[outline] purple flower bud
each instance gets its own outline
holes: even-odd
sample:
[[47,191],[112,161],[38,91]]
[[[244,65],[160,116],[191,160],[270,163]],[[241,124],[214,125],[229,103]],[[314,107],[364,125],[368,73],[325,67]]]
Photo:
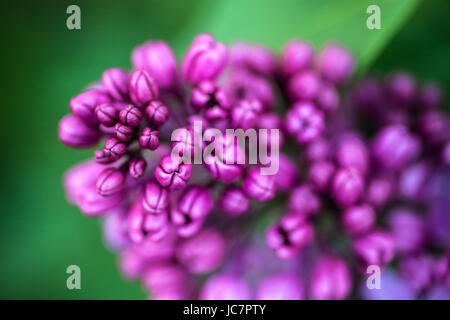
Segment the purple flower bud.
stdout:
[[230,103],[229,98],[226,92],[221,88],[217,86],[211,81],[201,81],[192,91],[191,104],[194,108],[198,110],[205,109],[205,119],[210,120],[222,119],[227,116],[230,108]]
[[176,84],[176,79],[177,75],[176,68],[176,59],[172,50],[168,44],[162,41],[150,41],[134,49],[132,53],[132,62],[135,70],[143,69],[147,71],[157,82],[159,86],[166,89],[172,87]]
[[422,113],[419,119],[419,127],[420,131],[428,143],[439,144],[449,139],[450,137],[450,120],[448,116],[443,112],[432,110]]
[[292,41],[287,43],[284,47],[281,56],[281,70],[284,76],[288,77],[303,71],[311,66],[313,61],[314,55],[314,50],[311,44],[297,40]]
[[91,127],[84,123],[81,119],[76,116],[72,115],[65,115],[59,123],[58,131],[59,139],[66,145],[70,147],[77,147],[82,148],[87,147],[91,147],[97,144],[99,140],[100,136],[99,131],[95,128]]
[[442,96],[441,87],[437,84],[433,83],[429,83],[424,85],[421,89],[419,93],[419,98],[420,104],[426,108],[433,108],[438,107],[442,100]]
[[218,274],[220,275],[215,275],[209,278],[201,290],[200,294],[199,299],[204,300],[247,300],[251,298],[250,290],[244,280],[232,275],[222,275]]
[[332,193],[335,200],[339,205],[343,207],[347,207],[352,205],[356,203],[359,199],[364,189],[364,180],[360,172],[356,169],[351,167],[342,168],[337,171],[333,178],[332,187]]
[[394,208],[389,214],[389,224],[395,244],[396,250],[400,253],[409,253],[416,252],[422,249],[425,242],[425,224],[419,216],[412,211],[406,208]]
[[367,233],[373,226],[375,222],[376,216],[374,209],[370,205],[362,204],[362,205],[351,207],[345,210],[341,217],[341,221],[343,226],[348,233],[352,235],[355,235]]
[[159,141],[159,131],[152,131],[149,127],[145,127],[147,128],[144,128],[139,138],[139,143],[141,147],[145,149],[156,150],[159,146],[160,142]]
[[307,146],[306,151],[306,157],[309,162],[314,162],[323,160],[327,160],[330,156],[332,152],[331,151],[332,147],[329,141],[323,138],[318,138],[313,141]]
[[327,80],[333,83],[340,84],[346,80],[350,77],[354,67],[354,60],[351,54],[346,50],[340,46],[335,44],[327,44],[322,50],[319,55],[318,68],[321,75]]
[[145,239],[149,239],[153,241],[158,241],[162,239],[168,233],[169,229],[169,225],[168,216],[167,212],[160,214],[152,214],[144,210],[142,201],[136,201],[132,207],[128,215],[128,220],[129,234],[130,238],[133,242],[140,243]]
[[207,188],[195,185],[191,185],[182,193],[176,206],[172,207],[171,212],[171,221],[177,228],[178,234],[182,237],[189,237],[196,233],[201,227],[206,216],[212,208],[213,202]]
[[130,78],[129,74],[125,71],[121,69],[117,68],[113,68],[103,72],[102,77],[102,84],[104,88],[111,97],[116,100],[123,101],[127,101],[129,97],[129,86]]
[[144,173],[146,168],[147,162],[141,157],[137,157],[133,159],[132,159],[129,164],[129,174],[132,178],[137,179],[138,179],[143,176]]
[[111,154],[110,153],[105,151],[103,149],[101,150],[95,150],[94,153],[94,158],[97,163],[102,164],[109,164],[115,161],[111,158]]
[[316,98],[321,90],[322,84],[321,80],[318,74],[314,71],[307,70],[297,74],[289,81],[287,89],[290,97],[293,101],[297,101],[312,100]]
[[316,190],[322,192],[326,191],[329,187],[331,183],[332,178],[335,171],[335,167],[333,163],[329,161],[317,161],[312,163],[310,168],[309,175],[309,181],[312,186]]
[[230,53],[230,57],[231,63],[233,67],[238,68],[246,69],[251,72],[258,74],[270,76],[273,72],[275,67],[274,57],[268,48],[252,44],[241,43],[237,43],[231,47]]
[[318,105],[324,112],[328,114],[332,114],[335,113],[339,106],[340,100],[339,94],[334,86],[327,84],[323,84],[320,89],[316,97]]
[[147,118],[151,125],[158,126],[160,126],[164,124],[167,120],[169,116],[169,112],[168,108],[159,101],[153,101],[151,102],[150,102],[145,111]]
[[142,199],[142,205],[145,211],[150,214],[155,215],[160,215],[166,213],[168,209],[169,203],[169,194],[167,189],[163,188],[157,183],[154,181],[149,181],[145,186],[145,187]]
[[390,96],[394,99],[396,103],[403,105],[410,104],[415,97],[416,89],[416,84],[413,78],[409,74],[400,72],[391,76],[389,80],[387,85]]
[[282,259],[287,259],[292,258],[297,255],[299,251],[314,241],[314,229],[312,225],[306,222],[304,214],[291,213],[284,216],[281,221],[270,228],[269,229],[266,235],[266,240],[268,247],[273,249],[278,257]]
[[180,266],[170,263],[165,264],[157,264],[152,266],[145,271],[143,281],[145,286],[156,299],[161,299],[166,300],[167,298],[174,299],[174,298],[187,299],[186,292],[189,279],[186,270]]
[[229,183],[239,179],[243,171],[243,165],[245,162],[245,154],[234,135],[229,135],[227,134],[211,142],[215,144],[215,154],[206,155],[204,162],[211,176],[215,179]]
[[105,142],[105,145],[103,149],[103,151],[106,157],[108,157],[113,161],[115,161],[122,157],[126,152],[127,150],[126,144],[121,142],[117,139],[113,137],[110,137],[112,138],[108,138]]
[[124,188],[125,182],[125,174],[120,170],[112,167],[104,170],[98,177],[96,184],[96,189],[99,194],[103,196],[109,196],[116,193],[120,192]]
[[267,278],[259,285],[256,296],[258,300],[304,300],[304,289],[299,277],[293,274],[289,274],[277,274]]
[[216,42],[213,36],[208,34],[200,34],[194,39],[183,60],[182,67],[182,77],[192,84],[196,84],[203,80],[212,80],[220,74],[226,65],[227,57],[227,51],[226,46],[222,43]]
[[363,140],[357,136],[353,134],[346,134],[341,138],[337,148],[336,155],[338,163],[342,167],[353,167],[357,169],[362,173],[366,172],[368,166],[369,156],[367,148]]
[[102,104],[110,102],[110,98],[103,92],[99,90],[88,90],[74,97],[70,101],[70,108],[73,114],[79,117],[85,122],[89,124],[98,124],[97,117],[96,118],[95,111],[96,107]]
[[97,118],[101,124],[107,127],[111,127],[115,125],[118,120],[119,111],[117,109],[114,105],[107,103],[99,105],[95,109],[95,113],[97,117]]
[[151,77],[147,71],[143,70],[136,70],[131,76],[129,87],[131,100],[138,106],[143,106],[147,104],[151,101],[157,99],[159,94],[159,89],[157,84],[155,80]]
[[311,190],[310,186],[306,185],[302,185],[294,189],[290,195],[289,200],[289,208],[291,211],[303,216],[308,217],[315,216],[319,211],[321,206],[321,202],[318,196]]
[[250,207],[250,201],[242,190],[242,189],[234,186],[230,186],[225,189],[222,192],[219,199],[219,207],[226,213],[230,216],[235,217],[240,216],[248,211]]
[[310,289],[310,295],[313,300],[341,300],[347,298],[351,292],[352,288],[352,278],[350,270],[348,266],[344,260],[340,258],[331,256],[321,256],[317,262],[313,271]]
[[426,184],[429,179],[432,172],[432,168],[429,162],[423,161],[411,165],[404,170],[403,171],[400,177],[398,184],[399,193],[403,196],[407,198],[413,199],[419,199],[423,198],[424,194],[424,188]]
[[382,128],[374,139],[374,143],[372,149],[373,154],[377,161],[386,169],[399,169],[405,166],[419,154],[421,147],[420,141],[408,132],[407,128],[401,125],[393,125]]
[[234,128],[241,128],[244,130],[255,127],[258,121],[258,116],[262,113],[263,107],[259,100],[255,99],[249,100],[243,100],[237,103],[233,108],[231,112],[232,124]]
[[372,231],[372,232],[361,236],[361,237],[354,239],[352,244],[352,248],[358,259],[361,263],[364,270],[370,265],[375,265],[381,267],[388,263],[393,259],[395,252],[395,245],[393,237],[389,233],[380,231]]
[[123,207],[115,208],[110,212],[108,212],[103,221],[102,228],[103,233],[103,237],[107,247],[111,250],[115,251],[119,251],[127,247],[130,243],[130,239],[128,235],[127,228],[128,230],[127,221],[127,213]]
[[[266,143],[269,148],[274,142],[274,145],[278,145],[279,149],[280,147],[280,150],[284,143],[284,135],[282,129],[281,118],[278,114],[274,113],[267,113],[260,115],[258,119],[258,125],[257,125],[259,129],[267,129],[267,141],[262,141],[262,143]],[[279,130],[279,134],[278,141],[272,141],[270,133],[271,128],[272,129],[277,129]]]
[[132,127],[136,127],[139,126],[140,121],[142,117],[142,112],[136,107],[132,105],[127,105],[124,109],[120,111],[119,116],[121,123]]
[[400,271],[402,275],[410,284],[414,289],[420,291],[428,288],[432,285],[433,279],[433,274],[434,260],[430,256],[424,255],[418,256],[410,256],[405,258],[401,260],[400,265]]
[[275,195],[275,177],[272,175],[262,175],[259,167],[252,167],[247,173],[243,181],[243,189],[246,194],[252,199],[258,202],[266,202],[272,199]]
[[288,133],[296,137],[298,142],[303,143],[308,143],[318,138],[322,133],[324,129],[324,117],[322,112],[316,109],[312,103],[308,102],[298,102],[289,110],[286,116],[286,129]]
[[225,254],[226,245],[224,236],[219,231],[212,229],[204,229],[192,237],[191,238],[183,239],[177,248],[176,255],[179,261],[186,266],[189,271],[195,274],[200,274],[212,272],[222,264]]
[[133,128],[129,126],[125,125],[121,123],[117,123],[114,128],[114,135],[121,141],[126,142],[131,140],[133,133]]
[[265,110],[269,109],[274,106],[276,99],[275,93],[270,82],[266,78],[254,75],[248,72],[240,70],[238,71],[233,71],[228,82],[227,88],[234,100],[235,101],[246,99],[258,99],[263,105]]
[[384,206],[390,198],[393,187],[391,182],[387,179],[383,178],[372,179],[367,188],[365,197],[367,202],[375,207],[380,208]]
[[186,164],[181,162],[181,158],[173,159],[170,154],[165,156],[161,159],[160,164],[155,170],[155,179],[159,182],[161,186],[176,190],[184,188],[187,184],[191,176],[192,170],[192,164]]
[[275,176],[275,186],[277,190],[283,191],[287,191],[291,189],[294,185],[298,176],[298,171],[296,163],[289,157],[283,154],[279,154],[279,163],[278,165],[279,169]]

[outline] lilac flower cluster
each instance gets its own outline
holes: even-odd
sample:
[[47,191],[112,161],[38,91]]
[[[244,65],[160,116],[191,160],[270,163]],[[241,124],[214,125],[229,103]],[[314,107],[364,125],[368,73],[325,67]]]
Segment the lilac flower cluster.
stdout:
[[[119,252],[121,270],[126,277],[143,283],[153,299],[343,299],[351,297],[369,265],[384,267],[398,258],[400,272],[414,287],[418,297],[437,284],[450,283],[448,244],[450,231],[443,191],[449,175],[450,147],[448,116],[438,109],[441,101],[440,92],[434,85],[418,87],[410,76],[398,73],[386,80],[366,80],[344,96],[355,65],[354,57],[338,44],[328,44],[317,53],[309,43],[296,40],[289,42],[278,56],[265,47],[240,43],[227,47],[208,34],[201,34],[194,39],[179,66],[171,47],[160,41],[150,41],[132,50],[132,71],[115,68],[103,72],[100,80],[70,100],[71,113],[59,122],[59,138],[67,147],[90,148],[102,143],[91,159],[69,170],[63,179],[68,199],[89,216],[103,216],[105,240],[110,248]],[[228,129],[280,129],[279,141],[258,141],[258,148],[273,144],[280,146],[276,175],[262,175],[259,165],[242,164],[237,158],[246,158],[247,151],[224,131]],[[196,142],[194,121],[225,134],[213,143],[230,147],[223,155],[213,154],[201,164],[186,160],[186,154],[193,158],[214,142]],[[252,236],[267,219],[271,221],[265,240]]]

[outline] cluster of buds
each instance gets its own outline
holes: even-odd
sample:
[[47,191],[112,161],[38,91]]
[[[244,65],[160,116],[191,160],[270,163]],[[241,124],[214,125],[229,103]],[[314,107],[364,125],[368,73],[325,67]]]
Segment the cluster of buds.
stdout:
[[[68,199],[88,216],[102,216],[107,247],[119,252],[121,270],[127,278],[141,281],[153,299],[346,299],[356,291],[356,274],[373,265],[383,268],[400,255],[402,272],[407,276],[415,266],[430,266],[430,281],[415,278],[410,280],[422,292],[443,278],[450,284],[449,258],[445,253],[443,224],[442,203],[436,200],[450,161],[449,129],[447,116],[439,110],[440,96],[435,86],[416,87],[412,78],[402,74],[389,78],[387,84],[371,80],[362,83],[345,99],[343,93],[348,87],[355,63],[353,56],[338,44],[327,44],[317,53],[309,43],[296,40],[289,42],[278,56],[265,47],[240,43],[227,47],[208,34],[201,34],[194,39],[179,66],[169,45],[161,41],[150,41],[132,50],[132,71],[115,68],[104,71],[101,80],[70,100],[71,113],[59,123],[59,139],[70,148],[90,148],[102,143],[91,159],[68,170],[64,181]],[[256,150],[271,150],[269,162],[249,163],[249,152],[228,130],[279,130],[278,138],[258,136]],[[266,231],[266,245],[250,244],[250,235],[259,233],[260,220],[272,221]],[[198,126],[222,133],[210,139],[199,136]],[[373,130],[361,130],[365,115],[372,119]],[[275,174],[262,174],[274,161],[278,170]],[[435,239],[430,242],[428,222],[436,227]],[[442,252],[441,256],[429,257],[428,248]],[[429,221],[417,211],[430,209]],[[407,199],[408,206],[397,207]]]

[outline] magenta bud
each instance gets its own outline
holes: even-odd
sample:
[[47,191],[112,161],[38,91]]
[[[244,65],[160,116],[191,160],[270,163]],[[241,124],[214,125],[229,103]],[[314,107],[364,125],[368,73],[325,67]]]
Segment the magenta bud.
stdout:
[[309,182],[315,190],[322,192],[326,191],[330,187],[331,181],[335,171],[335,165],[330,161],[317,161],[312,163],[310,168],[309,175]]
[[118,120],[119,111],[117,109],[114,105],[107,103],[99,105],[95,109],[95,113],[100,123],[106,127],[111,127],[115,125]]
[[139,138],[139,143],[141,147],[145,149],[156,150],[159,146],[160,142],[159,141],[159,131],[152,131],[149,127],[145,127],[147,128],[144,128]]
[[102,164],[108,164],[116,161],[111,158],[111,154],[108,152],[103,151],[105,150],[95,150],[94,153],[94,158],[97,163]]
[[132,62],[135,70],[140,70],[138,69],[146,70],[157,82],[160,87],[165,88],[173,87],[176,83],[177,72],[176,71],[176,59],[172,50],[168,44],[162,41],[150,41],[152,42],[147,42],[133,50],[132,55]]
[[303,71],[311,66],[313,61],[314,55],[314,50],[311,44],[296,40],[294,40],[287,43],[284,47],[281,56],[281,71],[285,77],[289,77],[302,71]]
[[155,80],[151,77],[147,71],[143,70],[138,70],[132,73],[129,87],[131,100],[138,106],[143,106],[147,104],[151,101],[157,99],[159,94],[159,89],[157,84]]
[[332,184],[332,194],[335,200],[339,205],[343,207],[347,207],[352,205],[356,203],[359,199],[364,189],[364,180],[361,174],[357,169],[351,167],[339,169],[334,176]]
[[433,258],[428,255],[423,254],[416,256],[409,256],[401,260],[400,265],[400,272],[402,275],[409,283],[414,289],[419,291],[423,290],[428,289],[433,285],[434,280],[434,272],[435,262]]
[[147,165],[147,162],[142,157],[139,157],[132,159],[129,164],[129,174],[132,178],[137,179],[138,179],[143,176],[144,173]]
[[416,85],[415,81],[412,76],[406,73],[400,72],[395,74],[390,77],[387,86],[388,92],[397,104],[403,105],[407,105],[411,103],[416,96]]
[[154,181],[151,181],[146,184],[142,199],[142,203],[144,210],[150,214],[157,215],[167,212],[169,204],[169,195],[168,190],[162,187]]
[[73,114],[81,118],[85,122],[89,124],[98,124],[97,118],[95,113],[96,107],[102,104],[110,102],[110,98],[103,91],[91,89],[81,93],[70,100],[70,108]]
[[385,168],[394,170],[402,168],[417,157],[421,149],[421,144],[418,138],[411,134],[405,126],[401,125],[392,125],[383,128],[378,132],[374,139],[372,150],[375,159]]
[[291,189],[294,185],[297,179],[298,175],[298,171],[297,164],[289,157],[281,153],[280,153],[279,157],[278,166],[279,167],[278,171],[275,175],[275,186],[277,190],[283,191],[287,191]]
[[293,101],[297,101],[312,100],[316,98],[322,86],[321,80],[318,74],[314,71],[307,70],[297,74],[290,79],[288,85],[287,89],[290,97]]
[[389,226],[395,242],[396,249],[399,253],[408,254],[418,252],[423,249],[426,239],[426,227],[425,223],[418,214],[411,210],[406,208],[394,208],[389,214]]
[[298,102],[291,107],[286,116],[286,129],[288,133],[295,137],[299,143],[308,143],[313,141],[319,137],[322,133],[324,129],[324,116],[322,112],[315,107],[312,103],[308,102]]
[[305,220],[305,216],[297,213],[290,213],[283,217],[280,222],[269,228],[269,229],[266,235],[266,242],[269,248],[273,249],[278,257],[282,259],[289,259],[295,257],[299,252],[313,241],[314,237],[314,229],[312,225]]
[[133,128],[129,126],[125,125],[121,123],[117,123],[114,128],[114,133],[118,140],[125,142],[131,140],[133,133]]
[[102,77],[102,84],[104,88],[111,97],[116,100],[123,101],[128,100],[129,94],[129,87],[128,89],[130,78],[129,74],[125,71],[121,69],[117,68],[113,68],[103,72]]
[[146,107],[145,111],[147,118],[151,125],[158,126],[160,126],[164,124],[167,120],[169,116],[169,112],[168,108],[159,101],[153,101],[149,103],[150,104]]
[[228,215],[233,217],[237,217],[242,215],[248,211],[250,207],[250,202],[248,198],[242,190],[243,189],[233,186],[229,186],[223,190],[220,196],[219,201],[219,205],[221,209]]
[[360,237],[353,240],[352,246],[353,250],[360,262],[364,271],[368,265],[374,265],[382,267],[393,259],[395,252],[395,243],[393,237],[389,233],[380,231],[372,231],[371,233],[365,234]]
[[231,65],[235,68],[240,68],[245,69],[256,74],[270,76],[273,72],[275,68],[275,63],[274,58],[270,50],[262,46],[252,44],[242,43],[237,43],[231,47],[230,54],[230,59]]
[[205,118],[208,120],[213,120],[222,119],[227,117],[230,107],[230,101],[228,96],[226,92],[221,88],[211,81],[201,81],[192,91],[191,100],[191,104],[195,109],[200,110],[205,109]]
[[319,55],[318,68],[321,75],[327,80],[336,84],[340,84],[348,79],[351,75],[353,71],[354,67],[354,59],[350,52],[349,52],[340,46],[335,44],[327,44],[322,50]]
[[100,174],[97,180],[96,185],[96,189],[99,194],[103,196],[109,196],[119,192],[124,188],[125,182],[125,177],[124,173],[120,170],[115,168],[107,168]]
[[182,72],[183,78],[192,84],[196,84],[203,80],[212,80],[218,76],[221,73],[225,66],[227,61],[227,51],[226,46],[222,43],[215,41],[214,37],[208,34],[200,34],[194,39],[183,60],[182,67]]
[[371,181],[368,186],[366,191],[366,195],[365,197],[367,202],[376,207],[379,208],[383,207],[387,202],[391,196],[393,189],[392,183],[387,179],[382,178],[378,178]]
[[343,226],[348,233],[352,235],[357,235],[367,233],[373,226],[375,222],[376,216],[374,209],[370,205],[364,204],[357,206],[351,207],[345,210],[341,217],[341,221]]
[[327,84],[323,84],[325,85],[322,85],[318,93],[316,98],[318,106],[327,114],[331,114],[335,113],[339,106],[340,100],[339,94],[334,86]]
[[155,264],[146,269],[143,280],[145,286],[155,298],[164,300],[177,298],[182,299],[187,299],[187,297],[184,293],[188,284],[189,279],[187,271],[183,267],[173,263],[158,264]]
[[319,197],[312,190],[310,186],[305,184],[298,187],[293,190],[292,191],[289,198],[289,207],[290,211],[306,217],[309,217],[317,215],[319,211],[321,206],[321,202]]
[[128,230],[130,238],[133,242],[140,243],[145,239],[149,239],[151,241],[159,241],[163,239],[167,234],[169,230],[169,224],[167,212],[163,214],[156,215],[152,214],[148,214],[143,208],[141,201],[137,201],[132,207],[128,215]]
[[127,149],[127,148],[126,144],[121,142],[117,139],[113,137],[110,138],[109,138],[105,141],[105,145],[103,149],[105,156],[110,157],[112,161],[115,161],[119,159],[122,155],[126,153]]
[[259,115],[263,112],[263,107],[260,101],[256,99],[252,99],[248,100],[243,100],[239,102],[232,108],[231,115],[232,123],[233,127],[238,128],[245,130],[255,127],[258,121]]
[[178,201],[177,205],[171,208],[171,221],[177,228],[178,235],[182,237],[188,237],[193,235],[198,232],[201,227],[202,226],[206,216],[210,211],[212,209],[213,203],[211,196],[207,188],[195,185],[191,185],[183,192]]
[[141,119],[142,117],[142,112],[136,107],[132,105],[127,105],[124,109],[120,111],[119,116],[119,118],[122,124],[133,127],[138,127]]
[[184,188],[187,184],[191,176],[192,170],[192,164],[187,164],[180,162],[180,158],[172,159],[171,153],[162,157],[159,166],[155,170],[155,179],[159,182],[161,186],[176,190]]
[[313,271],[310,288],[310,294],[312,299],[317,300],[341,300],[347,298],[351,292],[352,288],[352,278],[350,270],[348,266],[344,260],[340,258],[331,256],[321,256],[315,266]]
[[332,153],[332,148],[331,143],[327,140],[323,138],[319,138],[317,139],[316,139],[307,146],[306,151],[306,157],[309,162],[314,162],[318,161],[327,160],[329,159]]
[[287,274],[277,274],[269,277],[264,280],[259,286],[257,290],[257,300],[304,300],[304,289],[299,277],[294,274]]
[[263,77],[254,75],[250,73],[245,71],[240,70],[238,71],[233,71],[228,82],[227,88],[230,94],[234,101],[246,99],[251,99],[256,98],[263,104],[265,111],[273,107],[276,101],[276,96],[271,84],[269,80]]
[[199,299],[204,300],[247,300],[251,298],[250,290],[248,286],[244,280],[232,275],[219,274],[213,276],[208,279],[201,290]]
[[76,116],[72,115],[65,115],[59,123],[58,130],[59,139],[66,145],[70,147],[78,147],[80,148],[91,147],[97,144],[100,138],[100,132],[95,128],[89,126]]
[[258,202],[266,202],[272,199],[275,195],[275,177],[272,175],[262,175],[260,171],[262,169],[259,167],[252,167],[247,173],[243,181],[243,189],[247,196],[254,200]]
[[340,140],[337,147],[336,153],[337,161],[341,167],[353,167],[358,169],[361,173],[365,173],[367,169],[369,160],[369,153],[367,148],[363,140],[357,136],[353,134],[345,134]]
[[181,263],[186,266],[189,271],[195,274],[202,274],[211,272],[218,268],[222,263],[225,255],[226,245],[224,236],[218,231],[214,229],[204,229],[190,238],[184,239],[181,242],[178,246],[176,252],[176,256]]

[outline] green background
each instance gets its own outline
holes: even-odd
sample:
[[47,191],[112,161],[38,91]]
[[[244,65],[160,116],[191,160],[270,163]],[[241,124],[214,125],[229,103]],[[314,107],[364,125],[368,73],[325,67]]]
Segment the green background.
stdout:
[[[104,249],[98,220],[88,218],[66,202],[60,180],[65,170],[75,163],[91,155],[90,151],[81,152],[64,147],[57,139],[57,122],[68,110],[69,99],[99,77],[104,69],[116,66],[130,68],[129,56],[132,48],[148,39],[163,39],[173,45],[179,58],[196,33],[211,32],[220,40],[229,43],[239,39],[262,43],[279,52],[283,43],[292,38],[306,39],[319,46],[328,40],[336,40],[352,49],[359,60],[358,74],[363,75],[366,71],[384,72],[399,68],[411,71],[421,80],[435,79],[441,82],[448,92],[450,81],[449,65],[450,49],[450,6],[448,1],[389,0],[379,1],[350,0],[346,1],[299,1],[226,0],[216,1],[19,1],[2,4],[1,13],[2,32],[1,131],[2,136],[0,202],[0,298],[17,299],[139,299],[147,297],[139,285],[127,282],[119,274],[115,255]],[[70,291],[66,287],[66,267],[72,264],[80,265],[82,275],[82,289]],[[366,9],[369,4],[377,4],[381,7],[382,30],[367,30],[366,25]],[[81,9],[81,30],[70,31],[66,27],[66,7],[71,4],[78,4]]]

